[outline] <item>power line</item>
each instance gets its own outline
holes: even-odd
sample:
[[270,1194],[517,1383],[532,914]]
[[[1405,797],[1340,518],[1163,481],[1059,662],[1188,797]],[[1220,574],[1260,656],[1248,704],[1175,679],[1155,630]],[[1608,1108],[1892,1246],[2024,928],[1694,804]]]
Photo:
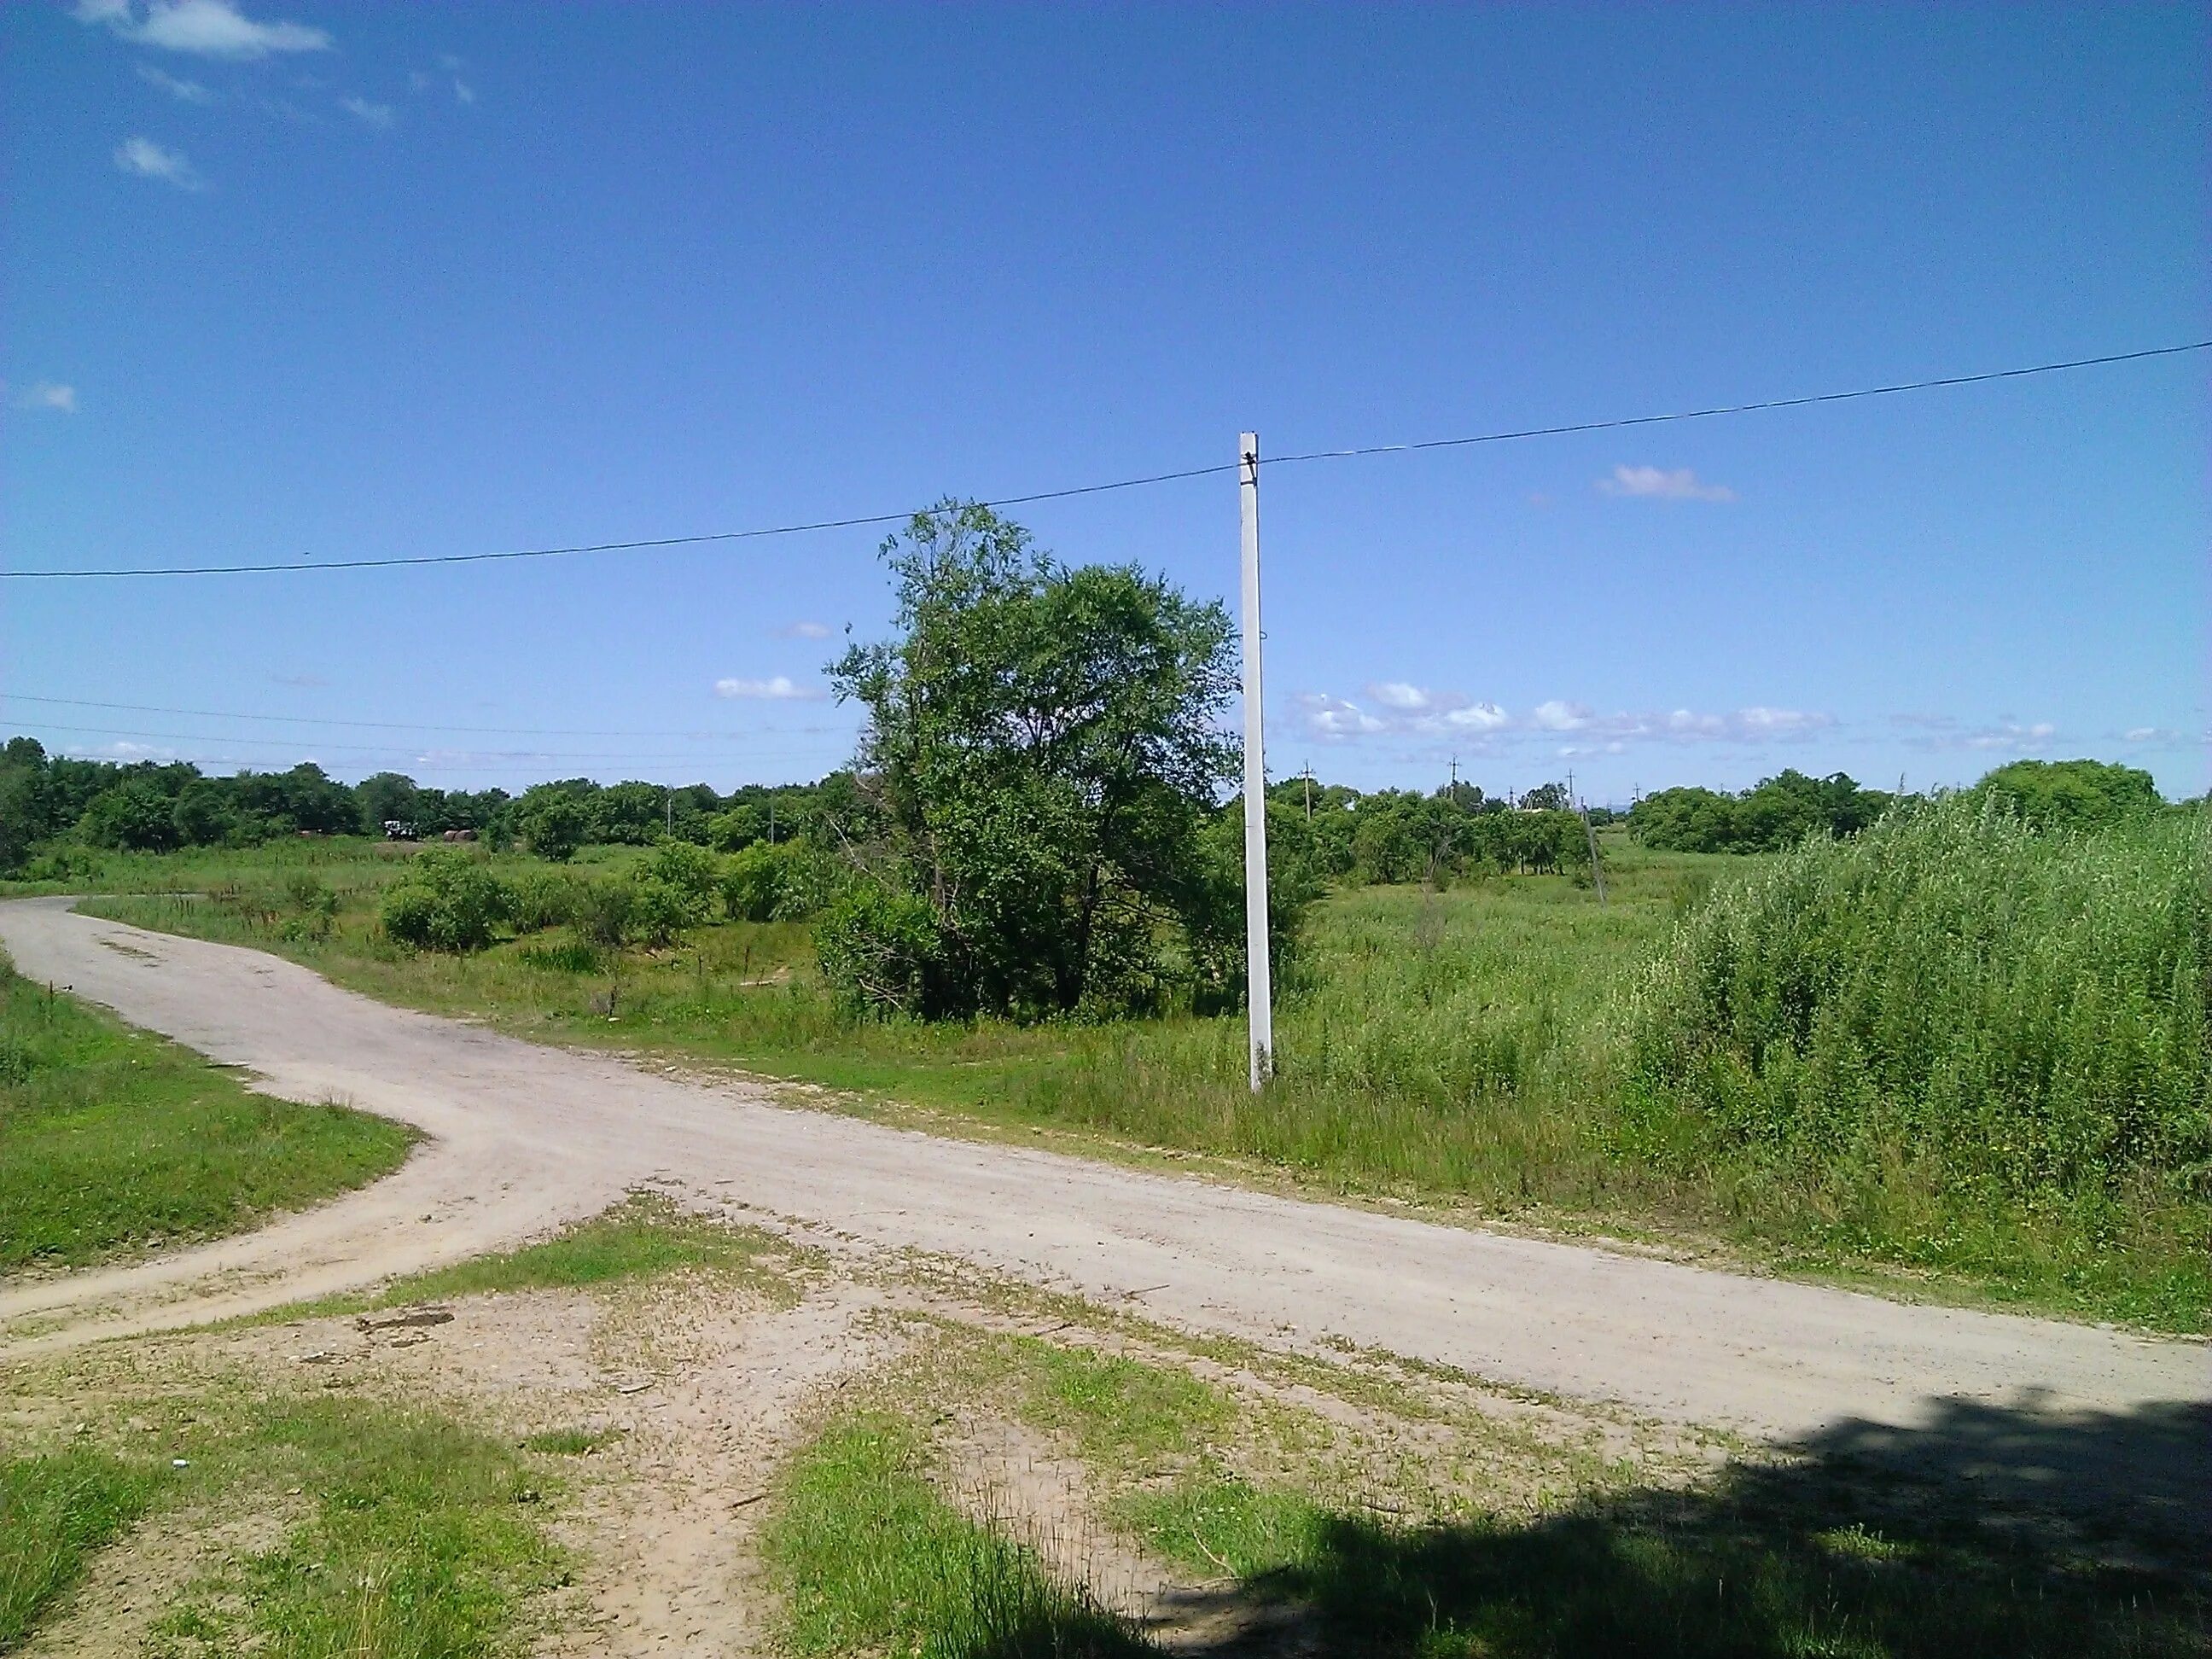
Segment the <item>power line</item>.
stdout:
[[1858,400],[1927,390],[1955,387],[2185,354],[2212,349],[2212,339],[2101,356],[1815,394],[1668,413],[1356,448],[1310,452],[1273,458],[1261,464],[1276,465],[1327,459],[1346,459],[1464,447],[1540,437],[1566,435]]
[[[255,714],[64,698],[0,690],[0,700],[80,708],[378,730],[508,736],[514,735],[605,738],[685,738],[708,741],[744,738],[756,734],[701,731],[556,728],[521,728],[424,724],[341,719],[334,717]],[[836,728],[810,726],[759,735],[819,734]]]
[[[1626,428],[1845,402],[2006,380],[2188,354],[2212,349],[2210,339],[2115,354],[1834,392],[1691,410],[1360,447],[1304,452],[1264,459],[1263,466],[1402,453]],[[559,557],[604,552],[653,550],[903,523],[914,515],[907,510],[715,532],[487,552],[181,567],[125,567],[83,569],[53,568],[0,571],[0,580],[100,580],[309,572],[455,565]],[[1069,499],[1231,472],[1241,464],[1231,462],[1000,498],[981,503],[993,509]]]

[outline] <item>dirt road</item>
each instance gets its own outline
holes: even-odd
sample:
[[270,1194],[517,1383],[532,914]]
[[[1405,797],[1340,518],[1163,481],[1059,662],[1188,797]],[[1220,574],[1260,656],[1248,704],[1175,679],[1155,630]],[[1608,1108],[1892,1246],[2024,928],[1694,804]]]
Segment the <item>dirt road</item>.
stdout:
[[[248,1069],[270,1092],[300,1100],[337,1099],[420,1126],[434,1139],[398,1173],[371,1188],[250,1235],[133,1267],[0,1289],[0,1352],[21,1354],[246,1311],[479,1253],[590,1213],[647,1181],[686,1188],[873,1246],[932,1251],[1100,1299],[1132,1298],[1152,1317],[1284,1345],[1344,1341],[1461,1367],[1494,1381],[1624,1404],[1658,1416],[1794,1438],[1851,1419],[1915,1428],[1960,1400],[2034,1406],[2043,1413],[2183,1412],[2193,1422],[2212,1400],[2212,1348],[2093,1328],[1937,1308],[1297,1200],[1030,1150],[963,1143],[771,1104],[758,1090],[677,1079],[605,1057],[540,1046],[362,999],[276,957],[76,916],[60,899],[0,903],[0,941],[26,975],[52,980],[220,1060]],[[2205,1483],[2212,1490],[2212,1446],[2199,1447]]]

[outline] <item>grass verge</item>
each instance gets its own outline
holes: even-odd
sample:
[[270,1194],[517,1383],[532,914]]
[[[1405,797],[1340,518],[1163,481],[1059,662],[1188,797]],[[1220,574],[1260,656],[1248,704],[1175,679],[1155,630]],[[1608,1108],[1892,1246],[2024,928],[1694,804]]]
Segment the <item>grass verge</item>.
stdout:
[[0,1458],[0,1654],[12,1651],[24,1641],[44,1611],[76,1583],[92,1553],[117,1540],[136,1522],[150,1502],[155,1485],[150,1472],[139,1464],[98,1453],[76,1451]]
[[0,965],[0,1273],[35,1267],[77,1267],[132,1249],[222,1236],[372,1181],[398,1167],[416,1138],[408,1127],[334,1105],[300,1106],[248,1092],[232,1076],[179,1047],[131,1030],[89,1005],[33,983]]
[[833,1424],[796,1456],[784,1472],[765,1538],[765,1554],[785,1589],[787,1646],[803,1656],[892,1652],[964,1659],[1028,1659],[1029,1656],[1121,1656],[1157,1652],[1080,1592],[1054,1582],[1031,1553],[969,1520],[938,1495],[921,1469],[922,1441],[889,1414],[863,1413]]

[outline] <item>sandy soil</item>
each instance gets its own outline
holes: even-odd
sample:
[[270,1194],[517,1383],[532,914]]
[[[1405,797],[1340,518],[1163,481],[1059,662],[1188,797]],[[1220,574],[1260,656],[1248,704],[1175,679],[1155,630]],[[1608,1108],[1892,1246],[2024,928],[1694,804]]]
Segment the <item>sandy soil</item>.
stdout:
[[[2027,1406],[2047,1413],[2203,1412],[2212,1399],[2212,1348],[2093,1327],[1926,1306],[1565,1244],[1457,1229],[1019,1149],[955,1141],[773,1104],[763,1089],[662,1075],[607,1057],[545,1047],[370,1001],[260,952],[161,935],[73,914],[61,899],[0,904],[0,940],[25,975],[53,981],[254,1077],[270,1092],[300,1100],[337,1099],[420,1126],[433,1139],[398,1173],[366,1190],[254,1233],[138,1265],[0,1288],[0,1355],[20,1358],[109,1335],[171,1328],[353,1286],[501,1247],[593,1212],[640,1184],[719,1200],[860,1250],[922,1250],[1107,1303],[1124,1302],[1168,1324],[1310,1351],[1351,1343],[1456,1367],[1494,1381],[1581,1399],[1617,1401],[1660,1418],[1795,1438],[1858,1422],[1916,1428],[1965,1402]],[[2212,1491],[2212,1434],[2181,1442],[2185,1475]]]

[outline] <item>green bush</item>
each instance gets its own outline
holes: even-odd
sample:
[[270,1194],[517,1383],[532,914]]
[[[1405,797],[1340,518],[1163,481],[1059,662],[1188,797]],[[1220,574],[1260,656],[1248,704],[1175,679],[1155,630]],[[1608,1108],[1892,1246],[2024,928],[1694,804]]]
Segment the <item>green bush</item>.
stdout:
[[510,921],[518,933],[532,933],[575,921],[580,903],[580,884],[574,877],[556,869],[528,869],[510,878]]
[[815,948],[824,976],[847,1006],[856,1012],[879,1014],[899,1012],[935,1018],[951,1000],[946,984],[944,943],[933,907],[919,895],[893,890],[871,879],[852,883],[836,899],[814,929]]
[[720,880],[724,903],[731,919],[748,921],[801,921],[815,915],[831,902],[838,886],[837,872],[832,861],[802,842],[777,843],[754,842],[727,860]]
[[407,879],[387,892],[381,910],[382,927],[388,937],[408,947],[463,954],[484,948],[512,911],[512,895],[481,857],[458,850],[426,852],[416,859]]
[[1851,842],[1807,842],[1748,884],[1723,890],[1683,927],[1640,985],[1633,1024],[1630,1121],[1652,1149],[1702,1158],[1714,1140],[1826,1193],[1877,1191],[1890,1182],[1981,1194],[2002,1206],[2099,1200],[2145,1182],[2203,1194],[2212,1188],[2212,1046],[2207,1043],[2207,992],[2212,989],[2212,836],[2205,816],[2141,818],[2091,836],[2042,829],[1978,798],[1960,795],[1884,821]]
[[583,938],[605,949],[619,947],[629,938],[637,896],[634,884],[618,875],[594,878],[578,888],[572,921]]

